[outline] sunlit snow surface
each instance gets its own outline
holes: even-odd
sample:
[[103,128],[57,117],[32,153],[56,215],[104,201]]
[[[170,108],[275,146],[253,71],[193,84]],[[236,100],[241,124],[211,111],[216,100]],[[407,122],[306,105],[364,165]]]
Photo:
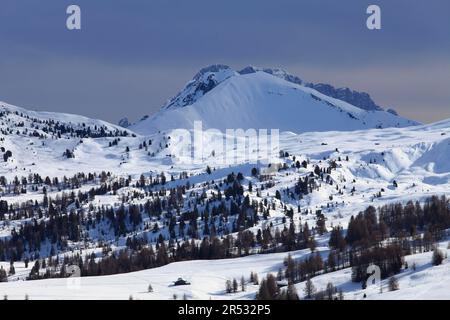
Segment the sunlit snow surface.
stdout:
[[[207,94],[194,105],[171,110],[167,128],[159,128],[156,124],[164,121],[169,114],[162,113],[154,118],[137,124],[135,130],[145,124],[148,131],[139,129],[136,137],[123,137],[117,146],[108,146],[114,138],[85,138],[41,139],[24,134],[3,136],[2,146],[14,153],[8,162],[0,162],[0,174],[10,179],[37,172],[44,176],[69,177],[78,172],[95,172],[108,171],[116,175],[132,176],[136,179],[143,173],[147,175],[163,172],[176,175],[186,170],[191,176],[187,179],[194,184],[223,178],[232,172],[242,172],[247,182],[259,183],[250,173],[254,165],[239,155],[236,165],[218,165],[218,159],[223,156],[219,151],[206,157],[201,165],[183,163],[181,156],[192,147],[189,142],[176,143],[169,138],[173,128],[189,128],[198,115],[203,119],[205,127],[224,129],[223,114],[227,113],[227,123],[233,123],[238,127],[272,128],[271,118],[281,130],[280,148],[301,160],[308,159],[312,165],[322,164],[331,159],[342,158],[332,176],[334,182],[347,186],[347,192],[355,186],[354,196],[349,191],[340,196],[333,186],[326,185],[300,200],[282,199],[289,205],[313,210],[322,208],[327,218],[327,228],[340,224],[345,228],[350,216],[371,205],[377,206],[398,201],[422,200],[431,195],[450,195],[450,120],[429,125],[409,126],[408,121],[386,113],[369,113],[339,101],[324,97],[310,89],[300,87],[266,75],[253,74],[225,80],[215,90],[223,95],[223,100]],[[154,269],[120,275],[82,278],[80,289],[68,289],[66,279],[23,281],[33,264],[26,271],[20,262],[15,263],[16,275],[10,278],[10,283],[0,283],[0,296],[6,295],[11,299],[22,299],[27,295],[32,299],[128,299],[130,295],[136,299],[173,299],[174,293],[181,299],[185,293],[188,299],[253,299],[258,286],[247,285],[247,291],[227,295],[224,290],[226,280],[243,276],[248,278],[251,271],[258,272],[260,279],[269,272],[276,273],[288,253],[278,253],[225,260],[180,262]],[[406,257],[409,264],[416,263],[416,271],[410,269],[399,274],[400,291],[388,292],[386,282],[381,295],[378,288],[370,288],[362,292],[360,285],[350,282],[350,268],[314,278],[313,282],[318,289],[324,288],[329,281],[343,290],[347,299],[362,299],[365,292],[368,299],[450,299],[450,273],[448,261],[437,267],[430,266],[431,252]],[[264,196],[273,201],[276,190],[292,188],[299,177],[308,173],[304,170],[290,169],[274,174],[275,186],[264,191]],[[57,119],[62,122],[104,125],[113,129],[118,127],[99,120],[93,120],[77,116],[48,113],[35,113],[1,103],[2,108],[26,113],[33,117]],[[113,205],[120,202],[120,195],[131,190],[124,187],[116,196],[110,195],[95,197],[96,205]],[[41,199],[43,195],[30,192],[24,195],[1,197],[10,203]],[[0,119],[0,127],[7,128],[12,122],[23,121],[31,131],[31,123],[14,113]],[[281,227],[282,211],[274,210],[268,220]],[[190,286],[174,287],[170,284],[180,276],[191,282]],[[319,240],[318,250],[327,256],[327,240],[325,236]],[[8,236],[14,224],[0,226],[0,237]],[[215,139],[205,142],[211,150],[222,150]],[[301,216],[302,221],[314,225],[314,214]],[[294,259],[309,255],[309,250],[292,252]],[[311,97],[310,92],[337,106],[332,107]],[[67,149],[74,150],[75,158],[67,159],[62,154]],[[140,143],[151,140],[153,144],[145,150],[139,148]],[[380,121],[395,128],[374,129]],[[336,206],[325,209],[331,195]],[[291,104],[297,100],[302,111],[298,112]],[[299,294],[303,295],[303,283],[296,284]],[[204,174],[207,165],[214,169],[211,175]],[[56,189],[48,191],[52,197],[59,193]],[[187,181],[168,182],[168,187]],[[382,198],[373,197],[383,188]],[[348,117],[347,112],[354,114],[359,120]],[[295,209],[294,221],[298,222],[299,215]],[[207,109],[212,106],[217,109],[213,114]],[[150,283],[154,293],[146,292]],[[244,90],[246,94],[236,94],[236,90]],[[441,248],[447,250],[447,243],[441,243]],[[120,239],[117,248],[124,244],[124,239]],[[244,105],[249,109],[239,115]],[[393,187],[394,179],[398,184],[398,188]],[[82,190],[87,190],[92,186],[83,186]],[[1,262],[6,269],[10,264]],[[257,197],[254,191],[249,197]],[[131,151],[124,152],[127,145]],[[325,131],[326,127],[336,131]]]

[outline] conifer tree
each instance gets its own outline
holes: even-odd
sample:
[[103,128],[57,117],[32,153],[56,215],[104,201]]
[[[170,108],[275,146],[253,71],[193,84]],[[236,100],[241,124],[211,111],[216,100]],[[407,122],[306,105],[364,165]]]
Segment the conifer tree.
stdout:
[[226,293],[231,293],[233,291],[232,282],[229,280],[227,280],[225,284],[225,289]]
[[305,284],[304,292],[306,300],[307,299],[312,299],[312,298],[316,291],[315,287],[310,278],[308,278]]
[[234,294],[235,293],[238,291],[238,283],[236,279],[234,277],[232,284]]
[[399,290],[399,286],[398,279],[394,276],[392,276],[389,280],[388,287],[389,285],[389,291],[394,291]]
[[298,297],[297,291],[294,285],[292,283],[288,285],[286,295],[286,299],[289,300],[299,300],[299,295]]
[[445,259],[445,255],[444,254],[441,250],[436,247],[435,247],[433,251],[432,259],[432,263],[434,266],[438,266],[438,265],[442,264],[443,260]]
[[244,292],[246,291],[245,282],[244,276],[242,276],[240,282],[241,287],[241,291]]
[[7,282],[8,280],[6,271],[4,270],[2,266],[0,266],[0,282]]

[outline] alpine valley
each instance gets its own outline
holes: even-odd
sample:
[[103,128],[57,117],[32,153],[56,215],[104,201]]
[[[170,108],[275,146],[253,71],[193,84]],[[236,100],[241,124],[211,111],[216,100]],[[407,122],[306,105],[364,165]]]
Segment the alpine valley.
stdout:
[[[0,102],[0,295],[10,299],[450,299],[450,266],[448,262],[450,217],[450,119],[426,125],[402,117],[392,109],[377,105],[367,93],[307,82],[282,70],[247,67],[239,71],[223,65],[213,65],[203,69],[157,112],[134,123],[124,119],[118,125],[77,115],[34,111]],[[238,153],[235,164],[222,164],[223,150],[220,139],[203,141],[210,151],[199,163],[182,161],[193,142],[174,138],[177,129],[192,131],[196,121],[201,121],[203,128],[224,132],[228,129],[279,129],[279,148],[274,162],[250,161]],[[379,268],[380,279],[372,286],[366,269],[373,264]],[[256,146],[249,145],[249,152],[256,152]]]

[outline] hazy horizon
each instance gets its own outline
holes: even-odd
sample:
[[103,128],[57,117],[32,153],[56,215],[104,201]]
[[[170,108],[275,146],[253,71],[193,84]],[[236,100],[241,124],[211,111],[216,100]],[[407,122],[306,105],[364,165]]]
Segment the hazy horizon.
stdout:
[[[133,122],[145,115],[153,114],[170,98],[180,91],[187,82],[203,67],[213,64],[225,64],[237,70],[249,65],[284,69],[308,82],[320,82],[369,93],[378,105],[396,110],[404,117],[426,123],[450,118],[450,64],[450,20],[445,16],[450,10],[450,1],[438,0],[412,4],[406,0],[377,1],[351,0],[341,3],[330,0],[305,1],[291,0],[270,1],[262,0],[215,2],[200,0],[193,2],[174,0],[134,1],[75,1],[82,9],[82,31],[68,31],[65,27],[66,7],[74,1],[52,0],[41,3],[30,0],[3,0],[0,18],[0,101],[31,109],[81,114],[115,123],[124,116]],[[382,10],[382,30],[370,31],[365,26],[367,5],[379,4]]]

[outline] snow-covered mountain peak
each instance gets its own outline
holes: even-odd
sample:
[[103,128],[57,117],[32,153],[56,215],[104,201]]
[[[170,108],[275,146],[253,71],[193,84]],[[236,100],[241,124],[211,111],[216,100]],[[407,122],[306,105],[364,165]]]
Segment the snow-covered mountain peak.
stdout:
[[202,121],[205,128],[227,129],[236,128],[246,129],[251,128],[276,128],[281,131],[304,132],[308,131],[353,130],[393,127],[403,127],[418,124],[416,122],[408,120],[382,110],[367,111],[341,100],[323,94],[313,88],[298,84],[283,71],[278,69],[267,69],[261,70],[254,67],[247,67],[246,71],[236,72],[225,66],[212,66],[202,70],[194,78],[167,106],[154,115],[131,126],[130,129],[142,134],[146,134],[180,128],[192,129],[194,121]]
[[301,85],[305,83],[298,77],[293,75],[282,69],[276,68],[262,68],[251,66],[246,67],[239,71],[235,71],[229,66],[221,64],[215,64],[203,68],[193,77],[179,93],[165,104],[162,109],[167,109],[175,107],[185,107],[194,103],[225,80],[233,76],[250,74],[259,72],[263,72],[293,83]]
[[287,72],[286,70],[277,68],[261,68],[252,66],[248,66],[239,71],[241,75],[254,73],[259,72],[264,72],[272,75],[282,79],[296,84],[303,85],[304,81],[298,77]]
[[263,68],[250,65],[238,71],[233,70],[230,66],[219,64],[214,64],[206,67],[200,70],[186,85],[176,96],[172,98],[164,105],[162,109],[167,109],[175,107],[184,107],[193,104],[223,81],[231,77],[238,75],[246,75],[259,72],[263,72],[295,84],[312,88],[323,94],[346,102],[361,109],[369,111],[386,111],[398,117],[398,113],[392,108],[388,107],[383,107],[377,104],[368,93],[359,91],[346,87],[339,88],[326,83],[314,83],[305,81],[299,77],[281,68]]
[[237,75],[237,73],[228,66],[219,64],[206,67],[200,70],[191,81],[189,81],[183,90],[179,92],[176,96],[167,102],[163,109],[168,109],[176,107],[184,107],[194,103],[219,84],[230,77]]
[[216,78],[216,75],[232,74],[236,73],[232,70],[232,68],[226,65],[218,64],[214,64],[216,65],[211,65],[203,68],[194,76],[193,80],[200,81],[204,80],[203,81],[207,78],[212,75]]

